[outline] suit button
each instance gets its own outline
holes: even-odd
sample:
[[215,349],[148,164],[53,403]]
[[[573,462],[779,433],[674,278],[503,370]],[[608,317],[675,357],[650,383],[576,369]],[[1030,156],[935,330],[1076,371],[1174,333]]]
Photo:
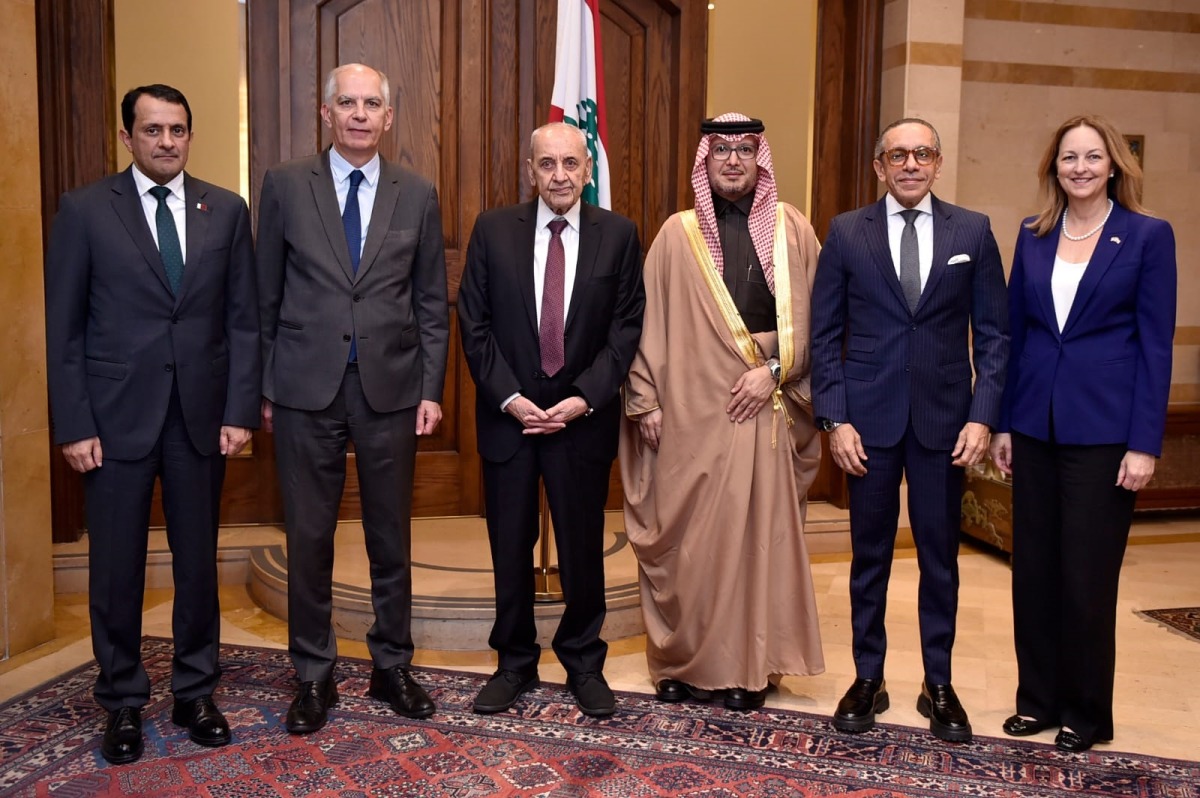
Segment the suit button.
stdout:
[[171,323],[174,324],[178,324],[179,320],[178,318],[174,317],[171,319]]
[[343,336],[343,341],[346,342],[350,342],[351,340],[351,335],[347,335],[349,334]]
[[361,302],[363,298],[361,295],[354,295],[353,297],[353,301],[356,302]]
[[905,367],[905,371],[910,373],[911,369],[910,365],[906,364]]
[[173,368],[173,364],[166,364],[163,369],[167,372],[172,372],[174,367]]
[[910,329],[911,331],[915,331],[917,330],[917,326],[914,322],[913,324],[911,324]]

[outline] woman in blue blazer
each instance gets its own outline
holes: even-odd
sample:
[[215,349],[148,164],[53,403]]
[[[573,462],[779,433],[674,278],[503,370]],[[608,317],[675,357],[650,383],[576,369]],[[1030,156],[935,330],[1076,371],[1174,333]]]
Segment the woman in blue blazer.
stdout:
[[1061,124],[1039,165],[1041,213],[1025,221],[1017,239],[1009,286],[1012,345],[1000,426],[990,446],[994,462],[1013,477],[1013,610],[1018,673],[1017,712],[1002,725],[1006,734],[1024,737],[1058,725],[1057,747],[1080,752],[1113,737],[1112,705],[1118,580],[1137,493],[1151,479],[1161,449],[1169,394],[1177,283],[1174,234],[1169,223],[1149,216],[1141,204],[1142,171],[1122,135],[1106,119],[1079,115]]

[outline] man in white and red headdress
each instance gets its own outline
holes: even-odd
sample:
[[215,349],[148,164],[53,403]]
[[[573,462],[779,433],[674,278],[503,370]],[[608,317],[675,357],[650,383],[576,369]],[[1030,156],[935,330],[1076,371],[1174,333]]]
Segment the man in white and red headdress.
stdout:
[[697,208],[671,216],[653,242],[645,263],[646,312],[640,345],[627,381],[620,457],[627,533],[639,560],[649,668],[659,700],[708,700],[719,690],[728,708],[746,710],[763,705],[771,677],[818,674],[824,667],[803,530],[806,492],[817,472],[820,448],[809,404],[809,307],[818,248],[812,226],[795,208],[779,201],[763,122],[738,114],[727,114],[705,122],[692,176]]

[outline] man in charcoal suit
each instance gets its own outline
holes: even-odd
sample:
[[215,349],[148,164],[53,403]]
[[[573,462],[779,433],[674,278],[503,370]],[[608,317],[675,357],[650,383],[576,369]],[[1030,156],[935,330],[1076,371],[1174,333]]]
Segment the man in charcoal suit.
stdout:
[[289,579],[289,649],[300,684],[286,717],[287,731],[301,735],[321,729],[338,697],[334,674],[337,642],[331,621],[334,538],[345,479],[348,443],[353,441],[376,620],[365,637],[374,665],[368,693],[405,717],[423,718],[436,711],[433,701],[412,675],[410,519],[417,437],[432,434],[440,420],[448,340],[447,289],[441,221],[436,190],[427,180],[382,158],[378,147],[393,118],[387,77],[369,66],[352,63],[333,69],[326,78],[321,116],[334,141],[329,150],[272,167],[265,176],[260,204],[257,257],[264,358],[263,421],[273,427],[286,526]]
[[100,753],[112,764],[132,762],[142,754],[141,709],[150,698],[150,682],[139,655],[149,516],[155,480],[160,479],[174,579],[172,717],[199,745],[220,746],[230,742],[230,728],[212,698],[220,676],[217,553],[218,518],[226,458],[243,449],[257,424],[261,368],[249,213],[241,197],[184,173],[192,136],[192,115],[184,95],[172,87],[156,84],[133,89],[123,97],[121,141],[134,157],[130,168],[64,195],[50,237],[45,268],[48,376],[54,439],[73,469],[83,474],[89,545],[89,599],[93,648],[100,670],[94,694],[109,715]]

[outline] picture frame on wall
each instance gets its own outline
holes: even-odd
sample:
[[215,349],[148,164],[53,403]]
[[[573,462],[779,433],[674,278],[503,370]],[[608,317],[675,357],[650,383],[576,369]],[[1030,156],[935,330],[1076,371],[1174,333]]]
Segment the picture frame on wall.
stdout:
[[1138,134],[1125,134],[1125,138],[1129,146],[1132,153],[1136,158],[1140,167],[1144,169],[1144,135]]

